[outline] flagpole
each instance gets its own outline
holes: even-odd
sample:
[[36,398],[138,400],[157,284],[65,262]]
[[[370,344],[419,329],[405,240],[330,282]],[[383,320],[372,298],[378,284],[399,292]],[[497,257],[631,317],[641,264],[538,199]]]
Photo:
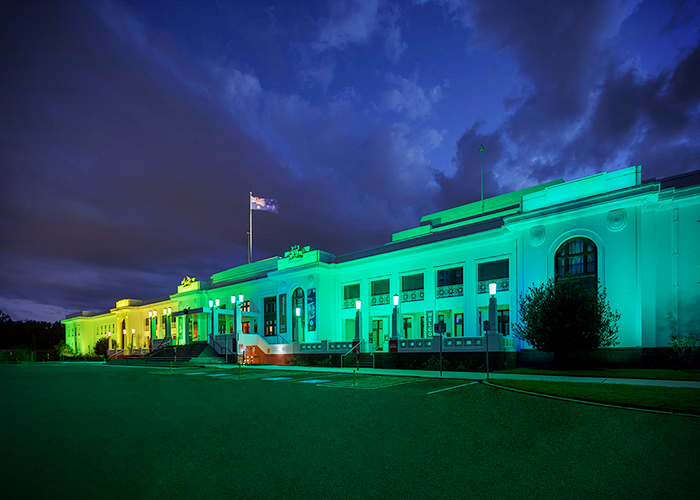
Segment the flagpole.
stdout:
[[482,214],[484,211],[484,204],[483,183],[483,150],[485,149],[482,144],[479,148],[479,150],[481,157],[481,194]]
[[249,203],[249,238],[248,261],[249,265],[252,261],[252,246],[253,242],[252,237],[252,206],[251,204],[252,192],[250,192]]

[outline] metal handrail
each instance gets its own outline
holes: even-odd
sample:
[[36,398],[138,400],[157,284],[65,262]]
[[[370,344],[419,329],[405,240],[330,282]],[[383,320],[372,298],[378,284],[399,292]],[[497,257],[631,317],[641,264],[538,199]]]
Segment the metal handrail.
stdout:
[[160,351],[164,351],[165,348],[172,344],[172,337],[168,337],[167,339],[162,339],[164,340],[156,350],[149,353],[149,356],[153,356]]
[[[227,345],[223,345],[218,342],[212,334],[211,341],[221,348],[222,351],[225,351],[226,354],[224,354],[227,363],[228,359],[229,350]],[[224,359],[222,359],[222,366],[224,363]]]
[[353,344],[353,346],[349,351],[342,355],[341,356],[341,369],[343,366],[343,358],[352,352],[357,348],[360,348],[364,340],[360,340],[357,344]]
[[376,347],[370,354],[372,356],[373,364],[373,368],[377,367],[376,366],[376,363],[375,352],[381,348],[383,348],[383,344],[384,344],[383,342]]

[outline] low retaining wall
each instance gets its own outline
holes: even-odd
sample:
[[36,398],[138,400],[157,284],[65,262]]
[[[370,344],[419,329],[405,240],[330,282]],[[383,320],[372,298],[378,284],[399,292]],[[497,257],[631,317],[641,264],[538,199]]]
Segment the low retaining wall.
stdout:
[[[575,353],[570,356],[565,366],[570,369],[603,368],[651,368],[674,369],[679,368],[676,355],[671,348],[644,349],[640,348],[607,348],[587,353]],[[498,370],[522,367],[541,368],[554,368],[553,354],[532,350],[523,350],[519,352],[489,352],[489,370]],[[400,352],[396,353],[379,352],[375,354],[375,367],[391,369],[439,369],[439,353],[431,352]],[[330,357],[330,366],[340,367],[341,353],[328,353],[266,354],[259,351],[255,363],[279,365],[295,364],[305,366],[328,366]],[[485,352],[443,352],[443,369],[451,371],[485,371]],[[700,356],[691,364],[687,364],[681,367],[700,369]]]

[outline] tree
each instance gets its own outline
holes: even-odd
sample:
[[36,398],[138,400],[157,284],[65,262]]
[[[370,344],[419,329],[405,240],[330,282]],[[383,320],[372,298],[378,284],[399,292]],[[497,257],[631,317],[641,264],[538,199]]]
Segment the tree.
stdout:
[[513,334],[518,338],[527,342],[536,349],[546,352],[553,352],[555,366],[562,367],[570,353],[582,351],[592,351],[598,348],[617,345],[618,322],[621,317],[617,311],[613,313],[608,303],[606,289],[594,289],[580,280],[563,278],[551,279],[542,285],[530,287],[520,300],[519,311],[521,322],[513,325]]
[[58,355],[61,356],[72,355],[73,353],[73,349],[67,344],[62,340],[54,347],[54,348]]
[[108,349],[109,337],[101,337],[96,343],[94,347],[94,351],[95,355],[100,356],[106,356]]

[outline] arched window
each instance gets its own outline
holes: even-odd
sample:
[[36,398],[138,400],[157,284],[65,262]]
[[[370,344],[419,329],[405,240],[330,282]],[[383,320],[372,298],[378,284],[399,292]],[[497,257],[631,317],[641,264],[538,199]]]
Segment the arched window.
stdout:
[[556,253],[555,274],[555,278],[565,277],[570,278],[581,279],[597,288],[597,273],[598,269],[597,254],[597,246],[589,239],[580,237],[565,241],[559,248]]

